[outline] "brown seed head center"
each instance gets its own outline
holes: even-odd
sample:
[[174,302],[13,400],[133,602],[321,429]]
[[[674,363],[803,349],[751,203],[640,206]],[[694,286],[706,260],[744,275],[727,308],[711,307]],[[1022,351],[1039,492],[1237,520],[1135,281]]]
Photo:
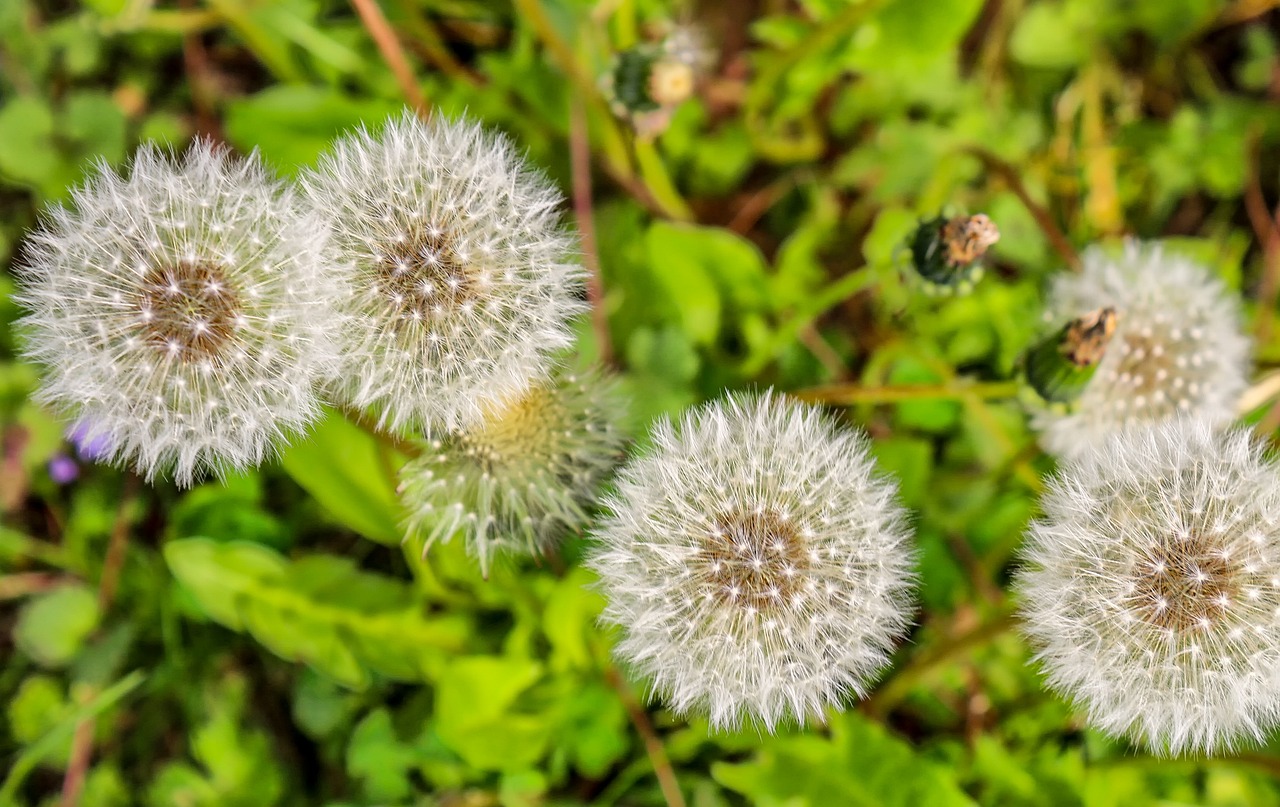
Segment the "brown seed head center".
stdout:
[[795,525],[778,513],[770,510],[754,511],[739,510],[719,514],[711,518],[709,530],[702,543],[698,571],[715,597],[722,603],[763,611],[786,604],[800,591],[808,565],[808,558]]
[[1211,551],[1203,539],[1194,535],[1184,539],[1176,539],[1153,547],[1136,569],[1136,598],[1139,616],[1156,627],[1181,632],[1209,627],[1226,613],[1237,596],[1242,573],[1240,566],[1220,553]]
[[191,362],[214,358],[234,336],[239,312],[238,292],[227,282],[223,266],[210,260],[182,261],[153,268],[142,277],[137,303],[139,320],[145,340],[158,349],[184,362]]
[[454,240],[448,232],[434,226],[427,226],[385,252],[377,263],[374,283],[377,291],[399,316],[400,322],[429,325],[441,317],[449,315],[476,299],[479,289],[478,279],[465,260],[459,256]]

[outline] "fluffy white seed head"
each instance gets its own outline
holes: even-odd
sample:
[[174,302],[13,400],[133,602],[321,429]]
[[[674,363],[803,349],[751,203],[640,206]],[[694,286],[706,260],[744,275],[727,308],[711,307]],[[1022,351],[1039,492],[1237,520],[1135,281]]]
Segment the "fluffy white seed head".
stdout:
[[1083,708],[1092,724],[1109,733],[1133,737],[1160,753],[1228,749],[1242,739],[1259,739],[1280,719],[1280,481],[1276,467],[1244,431],[1216,431],[1204,421],[1177,419],[1163,424],[1127,430],[1065,465],[1043,498],[1044,517],[1031,525],[1017,584],[1025,628],[1053,687]]
[[287,189],[267,174],[256,154],[243,160],[208,142],[197,140],[181,158],[147,145],[139,150],[124,177],[102,164],[73,195],[70,208],[53,208],[28,241],[18,300],[31,311],[22,321],[27,356],[46,366],[37,399],[76,422],[85,439],[103,444],[107,458],[131,465],[148,478],[170,472],[181,486],[207,471],[219,472],[258,464],[288,433],[302,429],[319,414],[315,389],[337,358],[330,331],[337,324],[331,303],[344,292],[339,281],[325,273],[318,255],[328,231]]
[[909,622],[914,585],[909,530],[893,484],[877,477],[863,436],[837,427],[814,408],[766,394],[736,396],[708,404],[654,428],[652,450],[624,466],[595,534],[600,542],[590,561],[608,601],[603,619],[623,629],[616,654],[652,683],[653,693],[667,700],[674,712],[706,712],[713,728],[735,727],[747,719],[771,729],[782,720],[822,719],[826,708],[864,693]]
[[1208,269],[1187,258],[1166,253],[1159,244],[1130,241],[1117,258],[1095,246],[1084,253],[1081,273],[1060,275],[1054,282],[1049,301],[1050,316],[1063,322],[1109,306],[1118,314],[1118,325],[1105,354],[1083,394],[1068,411],[1046,410],[1035,413],[1034,424],[1047,451],[1066,458],[1081,455],[1129,424],[1158,423],[1184,414],[1221,424],[1233,418],[1238,398],[1245,388],[1249,369],[1249,342],[1242,332],[1239,302]]
[[422,456],[407,464],[402,471],[401,499],[408,513],[408,533],[425,538],[424,551],[434,542],[461,533],[486,576],[493,555],[501,550],[540,555],[570,531],[579,529],[588,521],[587,507],[596,500],[603,482],[622,459],[624,405],[612,380],[596,372],[573,374],[562,372],[505,402],[487,405],[482,421],[426,443]]
[[500,401],[519,394],[552,370],[554,352],[572,343],[569,320],[584,308],[579,298],[583,273],[575,258],[575,241],[560,225],[560,194],[542,175],[529,167],[507,139],[464,120],[452,121],[438,115],[426,123],[407,111],[375,134],[363,129],[339,140],[317,168],[302,179],[313,208],[328,218],[334,233],[329,254],[333,267],[357,289],[347,306],[349,325],[342,334],[343,360],[337,393],[347,404],[374,410],[385,427],[451,431],[481,420],[487,401]]

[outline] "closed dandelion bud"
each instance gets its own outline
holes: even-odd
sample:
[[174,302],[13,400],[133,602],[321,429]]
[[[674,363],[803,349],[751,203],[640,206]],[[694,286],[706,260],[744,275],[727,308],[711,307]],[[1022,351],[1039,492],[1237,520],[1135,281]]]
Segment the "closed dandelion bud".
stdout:
[[782,720],[822,719],[826,709],[865,693],[909,622],[914,584],[909,530],[893,484],[877,476],[863,436],[838,428],[814,408],[768,394],[729,397],[688,412],[676,424],[664,420],[653,430],[651,451],[624,466],[595,533],[599,543],[590,560],[608,602],[602,619],[622,628],[616,654],[652,683],[652,690],[679,713],[706,712],[714,729],[758,721],[771,731]]
[[1127,425],[1160,422],[1185,414],[1221,424],[1234,418],[1236,402],[1246,386],[1249,363],[1249,341],[1242,332],[1239,302],[1206,268],[1188,259],[1166,253],[1159,245],[1130,241],[1115,258],[1095,246],[1084,253],[1082,272],[1057,277],[1050,293],[1049,316],[1077,317],[1104,307],[1116,310],[1115,329],[1090,381],[1069,409],[1049,408],[1033,413],[1033,423],[1046,450],[1063,457],[1073,457],[1104,441]]
[[72,196],[70,208],[54,208],[28,242],[18,301],[30,310],[20,326],[26,331],[26,355],[46,367],[37,398],[76,423],[84,442],[103,446],[103,458],[131,465],[149,479],[164,472],[186,486],[203,472],[244,468],[259,463],[289,433],[305,428],[320,412],[315,390],[338,356],[328,332],[340,323],[330,305],[345,292],[340,282],[324,272],[318,254],[326,239],[325,224],[310,215],[282,185],[268,176],[256,155],[242,160],[207,142],[198,141],[180,159],[148,145],[140,149],[124,177],[102,165]]
[[981,261],[987,250],[999,240],[999,231],[995,224],[984,213],[971,216],[937,217],[921,222],[908,241],[913,268],[925,284],[925,291],[935,294],[968,293],[981,278],[983,273]]
[[1205,421],[1175,419],[1162,424],[1128,429],[1066,463],[1042,500],[1043,518],[1031,524],[1017,583],[1025,629],[1052,687],[1086,711],[1090,723],[1108,733],[1132,737],[1159,753],[1210,752],[1232,748],[1243,740],[1258,741],[1280,721],[1280,471],[1245,431],[1216,431]]
[[425,538],[424,551],[434,542],[461,533],[486,578],[493,555],[501,550],[540,556],[559,539],[587,523],[587,512],[602,484],[621,459],[625,433],[622,427],[623,406],[611,380],[594,372],[575,374],[562,373],[507,401],[488,404],[481,422],[429,442],[421,456],[407,464],[401,472],[401,499],[408,513],[408,533]]
[[1044,401],[1054,403],[1068,403],[1079,397],[1094,374],[1116,329],[1117,317],[1114,308],[1102,308],[1071,321],[1054,334],[1031,349],[1025,358],[1025,371],[1028,384]]
[[643,44],[629,49],[617,55],[611,68],[601,82],[614,112],[618,117],[629,120],[641,136],[654,136],[666,129],[675,108],[693,96],[699,76],[705,72],[713,58],[700,29],[688,26],[675,28],[660,44]]
[[356,289],[344,305],[349,325],[339,333],[343,350],[337,394],[346,405],[373,410],[384,428],[453,431],[481,421],[489,405],[516,396],[552,370],[554,352],[571,344],[570,319],[581,311],[582,268],[575,260],[575,241],[560,227],[560,193],[518,156],[509,141],[470,122],[436,116],[426,123],[407,111],[375,134],[362,130],[339,140],[303,182],[310,204],[328,220],[334,235],[327,256],[333,270]]

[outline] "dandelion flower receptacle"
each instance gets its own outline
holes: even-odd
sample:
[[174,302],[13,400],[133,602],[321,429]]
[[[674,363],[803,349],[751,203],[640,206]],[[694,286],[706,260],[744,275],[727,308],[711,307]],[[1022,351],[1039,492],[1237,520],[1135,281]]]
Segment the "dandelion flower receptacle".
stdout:
[[346,306],[347,326],[342,332],[343,357],[337,394],[346,405],[374,410],[384,428],[453,431],[481,420],[487,403],[518,395],[553,369],[553,353],[572,344],[570,320],[585,307],[580,297],[584,273],[576,259],[576,240],[560,226],[561,195],[543,176],[528,166],[507,139],[466,121],[434,116],[428,123],[407,112],[375,133],[362,130],[340,139],[302,183],[313,207],[328,220],[334,233],[328,255],[332,268],[356,289]]
[[1095,247],[1084,252],[1082,272],[1057,276],[1050,293],[1049,316],[1068,320],[1104,308],[1115,309],[1116,323],[1105,351],[1084,388],[1070,407],[1048,407],[1033,414],[1033,423],[1046,450],[1065,458],[1078,455],[1130,424],[1156,423],[1186,414],[1221,424],[1233,419],[1238,399],[1248,383],[1250,343],[1242,331],[1239,301],[1208,269],[1189,259],[1167,252],[1161,245],[1129,241],[1118,256]]
[[1025,628],[1052,687],[1084,708],[1092,724],[1106,732],[1138,739],[1158,753],[1210,752],[1261,739],[1280,719],[1280,485],[1279,469],[1245,431],[1217,431],[1203,421],[1176,419],[1160,425],[1129,429],[1065,465],[1043,499],[1043,517],[1031,525],[1017,584]]
[[70,208],[54,208],[28,241],[18,300],[30,311],[22,321],[26,354],[46,368],[37,398],[76,424],[86,440],[109,447],[104,458],[130,464],[147,477],[169,472],[183,486],[204,472],[240,469],[259,463],[288,434],[305,428],[320,412],[315,390],[338,357],[329,333],[337,321],[332,302],[344,293],[339,281],[324,273],[319,256],[327,231],[279,182],[269,177],[256,155],[241,159],[206,141],[197,141],[179,158],[148,145],[140,149],[123,177],[103,165],[72,195]]
[[877,476],[863,436],[837,427],[817,409],[769,394],[729,397],[689,412],[676,423],[662,420],[652,433],[652,450],[624,466],[595,533],[599,543],[590,560],[608,602],[602,619],[622,628],[616,655],[651,683],[653,691],[679,713],[704,712],[716,729],[757,721],[769,729],[786,720],[822,719],[826,709],[865,692],[908,624],[913,600],[913,557],[905,513],[897,501],[895,485]]
[[401,470],[401,500],[406,510],[408,533],[424,539],[424,548],[461,532],[470,554],[476,557],[485,576],[496,552],[513,552],[540,556],[568,532],[582,528],[604,481],[621,460],[627,430],[623,426],[625,406],[611,379],[593,371],[575,374],[559,371],[554,377],[507,401],[490,405],[479,424],[431,440],[423,454]]

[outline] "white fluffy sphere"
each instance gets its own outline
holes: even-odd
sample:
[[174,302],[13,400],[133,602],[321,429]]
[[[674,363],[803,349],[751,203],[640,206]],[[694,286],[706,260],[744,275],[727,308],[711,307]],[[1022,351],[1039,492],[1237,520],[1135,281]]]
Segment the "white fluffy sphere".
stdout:
[[268,175],[255,154],[243,160],[208,142],[197,141],[180,159],[148,145],[139,150],[123,178],[103,164],[72,196],[70,208],[54,208],[30,238],[20,273],[19,302],[31,311],[20,323],[26,335],[26,355],[46,367],[36,398],[77,423],[84,439],[104,445],[109,458],[132,465],[148,478],[169,472],[183,486],[202,473],[257,465],[288,433],[305,428],[318,414],[317,388],[338,357],[329,332],[338,322],[331,303],[344,293],[339,281],[324,273],[318,254],[326,239],[326,225],[308,214],[287,189]]
[[333,268],[357,290],[346,306],[348,325],[342,332],[343,357],[337,394],[349,405],[374,410],[382,425],[394,430],[452,431],[482,420],[486,404],[516,396],[552,370],[554,352],[573,343],[569,321],[585,308],[580,297],[584,273],[576,260],[576,241],[560,226],[561,195],[541,174],[529,167],[506,138],[465,120],[452,121],[438,115],[426,122],[407,112],[374,133],[362,130],[340,139],[315,169],[302,178],[307,197],[334,230],[328,257]]
[[1107,732],[1139,739],[1158,753],[1219,750],[1245,738],[1258,740],[1280,719],[1280,482],[1275,465],[1245,431],[1216,431],[1202,420],[1178,419],[1164,424],[1127,430],[1065,465],[1043,498],[1044,517],[1031,525],[1017,584],[1025,628],[1053,687],[1086,710],[1091,723]]
[[648,680],[676,712],[705,711],[713,728],[733,727],[748,719],[771,729],[782,720],[822,719],[825,709],[866,691],[909,622],[914,582],[909,530],[893,484],[877,476],[863,436],[837,427],[815,408],[766,394],[728,397],[687,412],[677,424],[662,420],[653,431],[651,451],[625,465],[595,534],[600,544],[590,560],[609,602],[602,618],[623,630],[615,653]]
[[1055,278],[1048,306],[1051,316],[1066,321],[1105,307],[1116,308],[1119,324],[1093,377],[1078,400],[1066,411],[1050,409],[1036,413],[1032,421],[1046,450],[1063,458],[1081,455],[1128,425],[1161,422],[1184,414],[1220,424],[1233,419],[1238,399],[1248,383],[1250,343],[1242,331],[1239,300],[1205,267],[1185,257],[1168,253],[1159,244],[1130,241],[1118,257],[1095,246],[1084,253],[1081,273],[1065,273]]

